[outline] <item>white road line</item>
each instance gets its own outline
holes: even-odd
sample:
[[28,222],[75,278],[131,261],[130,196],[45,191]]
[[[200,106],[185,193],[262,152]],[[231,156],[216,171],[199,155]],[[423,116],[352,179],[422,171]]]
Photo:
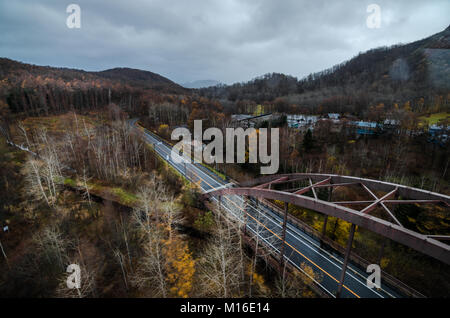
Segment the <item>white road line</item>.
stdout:
[[[299,232],[295,227],[288,223],[287,234],[310,249],[313,253],[318,254],[327,262],[331,263],[339,269],[343,268],[323,255],[319,250],[327,254],[333,259],[342,265],[342,261],[319,246],[314,242],[304,233]],[[200,169],[194,163],[186,163],[189,168],[197,172],[199,177],[204,177],[204,179],[208,179],[214,183],[220,184],[220,186],[205,190],[209,187],[201,187],[203,191],[208,192],[220,189],[233,184],[234,183],[223,184]],[[276,221],[277,217],[281,222],[281,219],[271,211],[268,207],[263,204],[263,209],[268,211],[270,214],[269,216],[255,208],[252,201],[248,206],[269,221],[276,225],[277,227],[281,228],[281,225]],[[162,143],[148,133],[144,133],[149,138],[157,141],[153,142],[155,150],[164,158],[164,154],[170,153],[170,148],[166,145],[162,145]],[[171,160],[166,160],[182,174],[189,179],[187,175]],[[353,272],[362,278],[366,278],[361,273],[349,266],[352,272]],[[361,281],[350,273],[346,273],[353,279],[366,287]],[[227,207],[226,208],[241,222],[240,218]],[[380,297],[384,297],[377,292],[371,289],[368,289]],[[382,290],[391,297],[395,297],[383,289]],[[237,197],[243,204],[243,199],[238,196]],[[158,152],[156,145],[161,146]],[[268,244],[278,251],[271,243]],[[266,240],[265,238],[260,235],[262,239]],[[288,261],[292,263],[292,259]],[[313,248],[314,245],[317,249]],[[217,201],[214,197],[213,199]]]

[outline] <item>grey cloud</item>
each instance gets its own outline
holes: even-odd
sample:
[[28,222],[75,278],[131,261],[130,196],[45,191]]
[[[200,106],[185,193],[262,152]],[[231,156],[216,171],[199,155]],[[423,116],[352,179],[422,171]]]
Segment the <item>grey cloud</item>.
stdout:
[[[378,46],[413,41],[443,30],[449,24],[446,12],[450,12],[450,3],[445,0],[428,1],[346,0],[342,1],[262,0],[210,0],[170,1],[164,0],[108,1],[72,0],[66,3],[59,1],[12,1],[0,0],[0,55],[30,63],[96,70],[122,66],[144,69],[156,72],[178,82],[185,82],[208,78],[227,83],[247,80],[268,72],[281,72],[301,77],[311,72],[319,71],[350,58],[359,52]],[[374,1],[382,8],[382,28],[369,30],[365,23],[367,17],[366,6]],[[66,6],[71,2],[79,4],[81,8],[82,29],[66,28]]]

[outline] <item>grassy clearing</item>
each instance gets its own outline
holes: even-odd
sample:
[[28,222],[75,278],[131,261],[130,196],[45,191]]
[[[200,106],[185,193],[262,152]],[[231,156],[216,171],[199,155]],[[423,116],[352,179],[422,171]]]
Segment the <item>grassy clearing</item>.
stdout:
[[431,114],[427,116],[422,116],[418,118],[429,125],[437,124],[440,120],[450,119],[450,113],[444,112],[439,113]]
[[50,131],[55,132],[66,132],[69,127],[74,126],[78,123],[79,129],[84,129],[84,124],[86,124],[86,128],[90,129],[100,124],[93,119],[94,118],[83,115],[77,114],[75,118],[74,113],[66,113],[66,114],[50,116],[42,117],[30,117],[26,118],[23,122],[24,126],[28,129],[44,128]]
[[124,188],[117,187],[115,187],[111,189],[112,193],[119,198],[119,202],[125,205],[129,206],[133,206],[137,203],[138,199],[136,195],[123,189]]
[[136,195],[120,187],[115,186],[111,186],[105,185],[100,182],[92,182],[92,181],[88,183],[89,192],[95,195],[97,195],[105,199],[109,199],[109,200],[117,202],[125,206],[132,207],[136,205],[138,200]]
[[[92,180],[87,183],[89,192],[94,195],[101,197],[101,198],[113,201],[125,206],[132,207],[136,205],[138,200],[137,196],[133,193],[126,190],[120,187],[111,185],[106,185],[99,181]],[[85,187],[81,181],[70,178],[65,178],[63,181],[64,185],[75,188],[80,188]]]
[[64,181],[64,185],[67,185],[72,187],[76,187],[76,181],[70,178],[65,178]]

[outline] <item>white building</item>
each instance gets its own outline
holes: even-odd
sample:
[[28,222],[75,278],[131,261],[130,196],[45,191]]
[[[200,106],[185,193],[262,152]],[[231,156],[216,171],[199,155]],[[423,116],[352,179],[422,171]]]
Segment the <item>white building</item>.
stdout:
[[328,118],[329,118],[333,120],[339,120],[340,118],[340,114],[338,113],[328,113]]
[[305,115],[300,114],[296,115],[287,115],[287,121],[288,127],[293,128],[310,128],[314,125],[316,124],[319,119],[319,116],[313,115]]

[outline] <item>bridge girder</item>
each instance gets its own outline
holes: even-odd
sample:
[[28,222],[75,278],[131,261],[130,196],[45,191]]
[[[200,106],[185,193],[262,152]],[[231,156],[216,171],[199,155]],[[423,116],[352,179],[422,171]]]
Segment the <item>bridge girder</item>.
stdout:
[[[297,173],[293,174],[272,175],[263,177],[242,183],[240,188],[226,188],[208,192],[205,196],[241,195],[282,201],[341,219],[374,232],[448,264],[450,264],[450,246],[433,238],[434,236],[429,236],[418,233],[403,227],[385,205],[391,201],[396,204],[401,204],[401,200],[389,200],[392,195],[397,194],[403,198],[409,198],[404,203],[432,203],[441,202],[450,207],[450,197],[445,195],[410,187],[387,182],[369,179],[329,174],[313,174]],[[374,198],[369,209],[358,210],[330,202],[306,196],[298,193],[307,193],[302,191],[297,191],[293,193],[270,189],[270,185],[289,182],[308,179],[311,184],[303,189],[311,189],[336,185],[344,186],[350,184],[361,184]],[[375,205],[382,206],[397,223],[390,222],[368,214]],[[390,194],[379,198],[371,191],[382,191]]]

